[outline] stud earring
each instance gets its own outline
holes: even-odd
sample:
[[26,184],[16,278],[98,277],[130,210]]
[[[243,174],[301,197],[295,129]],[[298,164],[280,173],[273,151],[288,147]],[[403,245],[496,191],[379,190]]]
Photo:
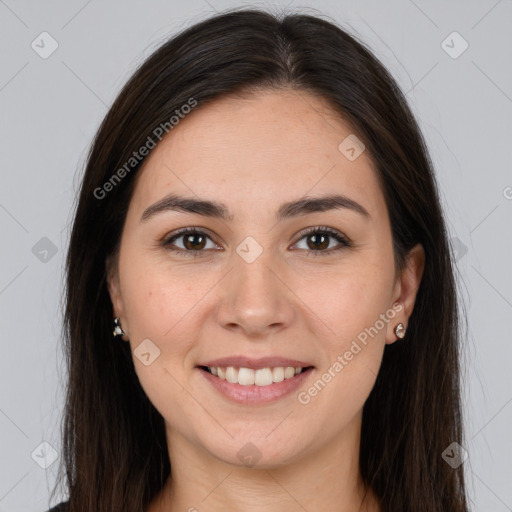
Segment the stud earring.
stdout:
[[126,335],[126,334],[122,329],[119,322],[119,317],[116,317],[114,320],[114,328],[113,333],[114,337]]
[[403,339],[405,335],[406,331],[406,329],[403,323],[399,323],[395,328],[394,330],[395,334],[398,338]]

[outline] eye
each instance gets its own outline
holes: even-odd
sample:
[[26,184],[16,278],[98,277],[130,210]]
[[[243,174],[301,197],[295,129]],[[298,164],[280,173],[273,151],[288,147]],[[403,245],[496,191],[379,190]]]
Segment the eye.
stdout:
[[[307,251],[311,256],[328,255],[345,248],[353,246],[347,237],[343,235],[338,231],[331,228],[322,226],[311,228],[306,231],[301,233],[302,237],[299,242],[306,238],[306,248],[299,248]],[[338,242],[338,246],[330,247],[330,242],[333,238]]]
[[[309,239],[306,243],[306,248],[298,247],[298,248],[306,251],[311,255],[315,256],[320,255],[328,255],[353,245],[350,240],[338,231],[328,227],[320,226],[322,227],[314,227],[302,232],[301,237],[295,246],[304,239]],[[177,254],[196,257],[206,249],[218,249],[219,246],[206,233],[195,228],[184,228],[162,242],[162,245],[167,249]],[[333,238],[338,242],[338,246],[330,247]],[[182,247],[175,243],[181,239]],[[207,247],[208,241],[210,241],[211,246]]]
[[[163,241],[163,246],[175,253],[187,256],[199,256],[199,252],[205,252],[202,250],[206,248],[210,249],[214,249],[218,247],[207,234],[194,228],[185,228],[176,233],[171,237]],[[181,240],[184,247],[176,246],[175,241]],[[208,239],[214,247],[206,247]]]

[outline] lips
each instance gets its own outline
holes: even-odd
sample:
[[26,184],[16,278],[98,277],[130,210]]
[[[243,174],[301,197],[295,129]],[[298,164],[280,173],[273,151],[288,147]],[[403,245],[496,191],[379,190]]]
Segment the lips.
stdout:
[[240,404],[253,405],[268,403],[278,400],[293,392],[312,374],[315,367],[308,361],[276,356],[269,356],[258,358],[253,358],[245,356],[231,356],[217,359],[203,361],[196,366],[200,373],[216,390],[229,399]]
[[270,356],[259,358],[250,358],[246,356],[231,356],[202,362],[197,365],[199,367],[226,367],[249,368],[255,370],[264,368],[285,367],[300,367],[302,368],[311,367],[315,366],[310,362],[276,356]]
[[[216,390],[222,395],[230,400],[239,404],[250,405],[267,404],[281,399],[295,391],[305,383],[314,373],[314,367],[286,367],[286,372],[283,367],[274,367],[271,373],[269,367],[254,369],[243,367],[219,367],[197,366],[198,373]],[[277,362],[286,361],[290,363],[294,362],[304,363],[299,361],[279,358]],[[245,364],[255,364],[254,360],[249,361],[245,357]],[[212,370],[217,367],[217,373],[208,369]],[[217,359],[208,363],[217,363]],[[291,370],[289,376],[287,370]]]

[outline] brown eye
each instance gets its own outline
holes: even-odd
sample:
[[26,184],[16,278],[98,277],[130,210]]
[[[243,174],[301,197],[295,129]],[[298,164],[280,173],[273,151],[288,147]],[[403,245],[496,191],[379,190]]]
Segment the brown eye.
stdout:
[[306,237],[308,239],[308,247],[313,250],[322,249],[326,249],[329,245],[329,241],[330,235],[321,234],[317,232],[318,233],[311,234]]
[[[327,255],[347,247],[351,247],[352,243],[338,231],[327,227],[316,227],[302,233],[302,237],[299,242],[306,238],[306,247],[304,248],[310,255]],[[333,247],[329,247],[333,239],[337,241],[339,245]],[[298,248],[303,250],[302,246]]]
[[183,244],[187,250],[199,250],[204,248],[206,239],[202,234],[193,233],[195,234],[182,235],[183,239]]
[[[302,240],[306,239],[306,247],[298,247],[310,255],[328,255],[347,247],[353,247],[349,239],[336,230],[326,227],[316,227],[302,233],[302,238],[295,245],[297,246]],[[195,256],[206,255],[210,252],[203,249],[217,249],[219,248],[207,234],[194,228],[186,228],[173,235],[162,243],[164,247],[177,254],[189,256]],[[332,240],[336,240],[339,243],[330,248]],[[208,241],[210,241],[211,246],[207,247]],[[179,244],[180,239],[182,245]]]
[[[202,253],[208,253],[204,249],[214,249],[218,247],[211,239],[209,236],[202,232],[195,229],[187,228],[175,234],[163,242],[163,246],[176,253],[191,256],[198,256]],[[206,247],[209,240],[211,244],[210,247]]]

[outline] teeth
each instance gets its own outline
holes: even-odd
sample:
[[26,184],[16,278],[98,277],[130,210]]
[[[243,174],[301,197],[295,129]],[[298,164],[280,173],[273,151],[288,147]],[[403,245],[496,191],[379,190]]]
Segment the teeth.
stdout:
[[225,380],[231,383],[237,383],[241,385],[248,385],[267,386],[273,383],[281,382],[286,379],[289,379],[302,372],[302,367],[284,367],[264,368],[255,370],[250,368],[222,367],[208,367],[209,371],[214,375],[218,376],[220,379]]
[[293,367],[286,367],[284,374],[285,379],[287,379],[291,378],[295,376],[295,368]]
[[266,386],[272,384],[273,380],[272,370],[269,368],[265,368],[261,369],[258,369],[255,373],[255,384],[258,386]]
[[255,371],[251,369],[245,368],[240,368],[238,372],[238,383],[242,385],[253,385],[255,382]]
[[272,371],[272,376],[273,382],[280,382],[284,380],[285,376],[285,371],[283,367],[274,367]]
[[238,376],[239,372],[237,368],[231,367],[227,367],[226,369],[225,376],[226,380],[231,383],[237,383],[238,381]]

